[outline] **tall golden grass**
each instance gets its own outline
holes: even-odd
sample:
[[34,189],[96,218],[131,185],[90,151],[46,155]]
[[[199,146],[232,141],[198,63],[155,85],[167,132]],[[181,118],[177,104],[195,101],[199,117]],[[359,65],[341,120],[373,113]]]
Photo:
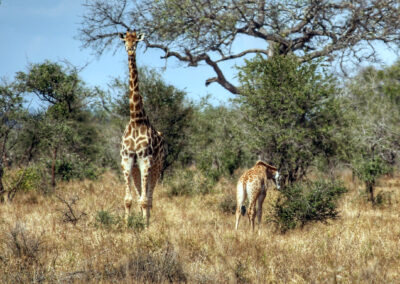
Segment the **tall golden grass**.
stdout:
[[[59,185],[55,194],[44,196],[34,191],[18,195],[12,203],[0,204],[0,283],[52,282],[135,283],[155,282],[224,283],[400,283],[400,180],[398,176],[382,179],[377,189],[380,205],[373,206],[366,199],[362,186],[347,174],[340,175],[349,190],[341,200],[339,205],[340,217],[325,224],[315,223],[281,234],[264,218],[260,233],[252,233],[247,218],[243,218],[238,232],[234,230],[234,216],[223,212],[218,205],[227,194],[234,194],[235,180],[225,180],[216,185],[216,193],[204,195],[168,197],[166,185],[157,185],[149,229],[143,230],[134,230],[123,225],[123,183],[113,173],[105,173],[99,181],[75,181]],[[279,192],[269,192],[265,204],[265,215],[271,214],[272,204]],[[112,224],[106,225],[99,223],[98,211],[107,211],[113,218]],[[71,222],[64,216],[71,213],[66,203],[61,202],[57,195],[69,203],[78,221]]]

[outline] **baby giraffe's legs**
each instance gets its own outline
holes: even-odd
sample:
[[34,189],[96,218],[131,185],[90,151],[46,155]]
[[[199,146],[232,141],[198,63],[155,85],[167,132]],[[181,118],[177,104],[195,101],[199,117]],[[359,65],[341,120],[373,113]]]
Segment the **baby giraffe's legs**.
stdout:
[[252,231],[254,232],[255,223],[254,225],[254,223],[256,215],[256,204],[259,194],[254,194],[254,195],[250,197],[249,204],[250,202],[249,209],[249,218],[251,223]]
[[262,190],[259,195],[257,201],[257,213],[258,225],[258,229],[260,230],[262,214],[262,209],[263,203],[265,199],[266,195],[266,191],[264,190]]

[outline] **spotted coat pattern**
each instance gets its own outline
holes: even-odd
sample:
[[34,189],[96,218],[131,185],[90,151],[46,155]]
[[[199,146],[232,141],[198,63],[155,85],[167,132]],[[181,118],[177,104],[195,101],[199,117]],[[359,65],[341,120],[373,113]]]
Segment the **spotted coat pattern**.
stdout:
[[279,178],[279,173],[276,167],[269,165],[262,161],[258,161],[253,167],[245,172],[240,178],[237,185],[236,200],[237,200],[236,217],[235,229],[237,230],[239,224],[240,216],[246,213],[245,201],[248,196],[249,202],[248,214],[251,224],[252,229],[254,232],[254,226],[255,216],[257,215],[259,225],[261,221],[263,203],[266,196],[267,189],[273,186],[279,188],[279,183],[276,182]]
[[126,127],[122,138],[121,149],[121,165],[125,180],[125,220],[127,221],[132,203],[131,187],[135,189],[139,207],[142,212],[148,227],[150,216],[150,210],[152,207],[152,198],[154,189],[163,169],[164,155],[164,140],[162,134],[156,130],[151,124],[144,110],[142,97],[139,92],[138,79],[138,74],[136,64],[136,48],[137,42],[143,39],[143,35],[128,31],[126,34],[120,34],[120,38],[125,42],[125,46],[128,53],[129,69],[129,98],[130,120]]

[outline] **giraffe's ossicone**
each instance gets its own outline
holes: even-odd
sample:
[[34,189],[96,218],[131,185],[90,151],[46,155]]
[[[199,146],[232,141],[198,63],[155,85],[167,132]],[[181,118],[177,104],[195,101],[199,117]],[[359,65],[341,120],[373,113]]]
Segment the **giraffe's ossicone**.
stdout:
[[143,39],[144,35],[135,33],[137,31],[127,31],[126,34],[120,34],[120,37],[125,43],[126,50],[128,54],[129,70],[129,98],[130,120],[125,129],[122,139],[121,152],[121,165],[125,180],[125,197],[124,201],[125,209],[125,220],[128,220],[132,203],[132,199],[131,186],[135,189],[139,207],[143,213],[147,226],[149,225],[150,213],[152,206],[152,202],[153,192],[157,182],[161,175],[164,159],[164,140],[160,132],[156,131],[150,122],[145,112],[143,104],[143,100],[139,92],[139,88],[138,73],[136,63],[136,49],[137,43]]

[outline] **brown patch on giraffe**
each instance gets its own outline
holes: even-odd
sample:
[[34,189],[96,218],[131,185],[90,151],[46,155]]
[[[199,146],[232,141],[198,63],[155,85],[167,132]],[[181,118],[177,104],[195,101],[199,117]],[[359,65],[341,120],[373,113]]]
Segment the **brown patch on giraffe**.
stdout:
[[138,95],[134,95],[133,98],[133,102],[136,104],[141,100],[139,96]]
[[132,129],[132,125],[129,125],[126,129],[126,130],[124,138],[128,138],[131,134]]
[[146,128],[143,124],[140,128],[140,134],[145,134],[146,132]]
[[141,125],[147,125],[147,120],[142,117],[137,118],[135,120],[136,126]]
[[131,143],[129,146],[128,150],[131,151],[135,151],[135,143]]
[[147,141],[145,141],[141,142],[139,145],[138,143],[137,149],[139,149],[146,148],[148,145]]

